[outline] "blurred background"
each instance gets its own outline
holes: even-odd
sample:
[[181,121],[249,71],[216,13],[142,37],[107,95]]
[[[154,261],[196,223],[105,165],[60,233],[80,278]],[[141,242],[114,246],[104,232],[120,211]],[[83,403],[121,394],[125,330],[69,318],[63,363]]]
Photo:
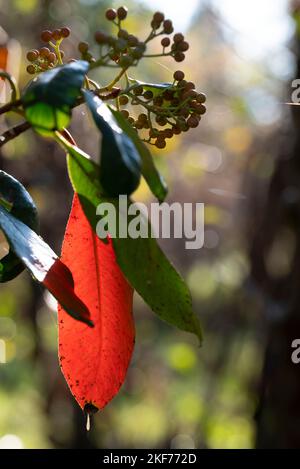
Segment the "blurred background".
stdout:
[[[205,338],[203,347],[199,349],[194,338],[160,322],[136,295],[134,307],[137,329],[136,348],[126,381],[119,394],[94,420],[92,430],[86,434],[84,416],[72,397],[58,367],[55,301],[25,273],[9,283],[0,285],[0,448],[300,448],[300,366],[291,363],[291,341],[300,336],[299,286],[300,266],[300,132],[300,108],[290,105],[293,79],[300,76],[300,4],[286,0],[235,0],[130,1],[126,27],[142,38],[146,36],[153,12],[159,9],[172,19],[176,30],[184,33],[190,45],[186,61],[179,66],[172,60],[144,60],[133,77],[146,81],[171,81],[173,72],[179,68],[207,95],[207,111],[199,127],[170,141],[166,149],[155,152],[155,158],[170,187],[168,201],[205,202],[205,246],[197,251],[185,250],[184,240],[163,240],[161,245],[186,279],[192,292],[195,310],[202,322]],[[120,2],[92,0],[0,0],[0,51],[7,50],[6,66],[17,78],[22,88],[28,79],[25,56],[28,49],[40,46],[40,30],[68,25],[73,30],[65,45],[66,57],[74,57],[77,41],[92,41],[94,30],[109,27],[103,13],[108,6],[120,6]],[[43,140],[30,130],[1,148],[0,167],[21,180],[31,193],[40,211],[42,235],[59,254],[72,196],[63,153],[52,142]],[[75,110],[71,130],[77,141],[87,151],[93,153],[95,145],[92,125],[83,106]],[[143,183],[135,195],[136,200],[150,203],[153,198]],[[1,134],[18,120],[14,114],[0,119]],[[4,84],[0,83],[1,103],[5,101]],[[4,253],[5,241],[1,238],[1,248]]]

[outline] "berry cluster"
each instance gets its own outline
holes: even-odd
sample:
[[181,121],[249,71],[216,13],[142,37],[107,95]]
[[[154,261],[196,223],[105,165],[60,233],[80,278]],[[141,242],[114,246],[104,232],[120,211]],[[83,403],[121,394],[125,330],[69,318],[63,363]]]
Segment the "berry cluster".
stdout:
[[49,43],[53,41],[60,41],[65,38],[69,37],[70,33],[70,29],[67,27],[63,27],[60,29],[55,29],[54,31],[46,30],[42,31],[41,36],[41,40],[44,42]]
[[[126,7],[122,6],[117,9],[109,8],[105,14],[106,19],[117,27],[116,35],[112,35],[100,30],[96,31],[94,38],[98,47],[98,56],[94,57],[87,42],[79,42],[78,49],[82,58],[90,63],[90,69],[103,66],[114,67],[119,69],[115,79],[110,83],[102,88],[87,76],[86,83],[88,87],[92,86],[95,92],[104,100],[116,100],[116,106],[128,120],[135,130],[140,133],[143,140],[160,148],[165,148],[166,140],[176,135],[198,126],[202,116],[206,111],[205,103],[206,99],[204,94],[196,91],[194,83],[185,80],[184,72],[180,70],[176,71],[173,76],[173,83],[161,85],[153,85],[136,81],[127,75],[128,67],[137,65],[142,58],[153,57],[172,56],[177,63],[183,61],[189,46],[182,33],[176,33],[171,37],[174,31],[172,21],[166,18],[162,12],[155,12],[150,23],[151,29],[147,38],[142,40],[127,31],[124,27],[123,21],[127,18],[128,11]],[[47,47],[32,50],[27,53],[27,57],[31,64],[26,68],[29,73],[41,72],[62,64],[63,53],[60,49],[61,41],[70,35],[70,28],[65,27],[52,31],[48,30],[42,31],[41,38],[52,50]],[[163,36],[160,41],[163,50],[156,54],[147,54],[147,46],[149,42],[159,36]],[[130,114],[129,110],[123,107],[128,105],[142,107],[143,111],[136,118],[134,113]],[[123,76],[126,81],[126,86],[122,88],[115,86]]]
[[70,34],[70,30],[68,27],[64,27],[60,29],[55,29],[54,31],[46,30],[42,31],[41,36],[42,41],[49,44],[53,50],[52,51],[47,47],[42,47],[38,49],[33,49],[29,51],[26,56],[28,61],[32,63],[27,66],[27,73],[32,74],[42,72],[54,67],[61,62],[61,60],[64,54],[59,48],[59,46],[63,39],[68,37]]
[[[165,18],[163,13],[157,11],[153,16],[151,23],[151,31],[147,38],[142,41],[122,27],[122,21],[126,19],[128,11],[126,7],[122,6],[117,9],[108,9],[105,14],[106,19],[114,24],[117,28],[117,32],[115,36],[100,30],[96,31],[94,38],[96,42],[100,47],[100,57],[97,59],[93,56],[89,48],[89,44],[85,42],[79,43],[78,48],[81,54],[81,58],[97,65],[106,65],[111,61],[115,62],[119,66],[123,68],[127,68],[133,65],[137,65],[138,61],[144,57],[153,57],[172,56],[176,62],[182,62],[185,58],[185,53],[189,48],[189,44],[186,42],[182,33],[175,33],[172,41],[168,36],[172,34],[174,30],[173,25],[171,20]],[[161,35],[166,35],[161,40],[162,50],[159,54],[146,55],[147,44],[152,40]]]
[[[185,52],[189,49],[189,45],[186,41],[182,33],[176,33],[173,38],[173,42],[167,35],[161,39],[161,44],[163,48],[162,55],[170,55],[174,57],[175,61],[180,62],[185,59]],[[167,34],[168,35],[172,34],[174,30],[173,26],[172,21],[168,19],[164,20],[164,14],[160,12],[156,12],[153,16],[151,23],[152,31],[151,36],[155,37],[159,35]],[[171,46],[169,53],[166,49]]]
[[57,62],[57,57],[55,53],[50,51],[50,49],[46,47],[42,47],[39,49],[34,49],[29,51],[26,56],[28,61],[33,62],[27,66],[27,72],[30,74],[34,74],[40,72],[45,71],[55,66]]
[[196,128],[199,124],[201,117],[206,111],[205,103],[206,99],[204,94],[196,91],[194,83],[184,80],[185,76],[183,71],[178,70],[173,74],[174,82],[168,86],[161,87],[157,87],[139,83],[132,86],[119,97],[119,105],[124,106],[130,103],[132,105],[139,105],[145,108],[146,113],[141,113],[136,120],[129,113],[126,108],[121,111],[135,129],[140,130],[144,129],[148,130],[145,140],[149,143],[153,144],[159,148],[164,148],[166,145],[166,139],[187,131],[191,128]]
[[122,28],[122,21],[126,19],[128,11],[126,7],[122,6],[116,10],[111,8],[106,11],[105,15],[107,20],[112,22],[116,25],[118,30],[116,36],[110,35],[102,31],[96,31],[94,38],[96,42],[100,47],[100,58],[96,60],[92,55],[89,49],[89,44],[85,42],[79,43],[78,48],[82,58],[92,63],[96,63],[100,65],[106,65],[111,61],[112,61],[122,68],[127,68],[132,65],[136,65],[138,61],[142,58],[146,49],[144,42],[139,41],[137,37]]

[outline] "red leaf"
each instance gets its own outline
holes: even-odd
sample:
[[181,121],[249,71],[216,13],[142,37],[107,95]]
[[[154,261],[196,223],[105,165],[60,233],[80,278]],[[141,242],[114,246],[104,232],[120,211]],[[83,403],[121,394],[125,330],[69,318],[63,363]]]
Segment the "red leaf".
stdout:
[[63,306],[72,317],[89,325],[91,327],[95,326],[91,320],[89,311],[85,304],[78,298],[74,292],[74,283],[72,275],[69,269],[57,258],[48,271],[42,283]]
[[82,323],[74,321],[59,305],[58,309],[59,327],[59,357],[61,368],[73,395],[81,407],[86,409],[103,408],[116,394],[124,381],[133,350],[135,333],[132,312],[133,291],[117,264],[111,240],[106,244],[99,240],[93,231],[83,212],[77,195],[75,195],[64,239],[62,251],[62,260],[70,270],[73,276],[75,292],[88,308],[95,327],[91,328]]

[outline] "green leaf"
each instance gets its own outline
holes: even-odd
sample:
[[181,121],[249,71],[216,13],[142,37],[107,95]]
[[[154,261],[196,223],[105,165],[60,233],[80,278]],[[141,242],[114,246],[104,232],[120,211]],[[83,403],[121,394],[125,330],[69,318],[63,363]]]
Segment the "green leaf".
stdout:
[[37,130],[44,133],[62,129],[68,125],[71,114],[71,109],[74,105],[78,97],[87,71],[90,65],[85,61],[77,61],[64,65],[60,66],[42,73],[31,81],[23,95],[22,100],[25,110],[25,116],[29,123]]
[[151,153],[147,146],[143,143],[136,132],[130,124],[121,113],[117,111],[110,108],[118,124],[121,128],[128,136],[132,141],[136,147],[137,151],[138,151],[142,161],[142,174],[152,192],[157,198],[159,202],[163,202],[167,194],[168,190],[165,182],[163,178],[160,174],[155,166]]
[[88,107],[90,110],[96,125],[102,134],[101,156],[100,171],[100,182],[107,195],[114,197],[120,194],[130,195],[139,185],[141,174],[141,160],[136,148],[128,136],[122,130],[119,126],[110,110],[98,97],[83,89],[83,94]]
[[153,93],[153,97],[158,95],[162,93],[161,92],[169,88],[172,88],[172,83],[158,83],[160,84],[153,83],[149,83],[138,80],[137,80],[130,78],[129,80],[132,86],[129,88],[132,89],[138,86],[142,86],[144,91],[150,91]]
[[[154,238],[133,238],[112,238],[118,263],[129,282],[156,314],[163,320],[185,331],[196,333],[201,343],[202,337],[201,328],[198,320],[193,311],[191,296],[188,288],[184,281],[167,259]],[[78,194],[85,213],[94,230],[98,221],[96,214],[96,209],[99,204],[105,202],[110,202],[114,204],[118,212],[118,199],[102,197],[102,188],[97,178],[98,168],[89,158],[86,154],[60,136],[59,141],[68,153],[68,168],[71,181],[75,190]]]
[[[19,181],[3,171],[0,171],[0,204],[5,208],[10,211],[10,213],[22,221],[37,233],[39,230],[38,212],[35,205],[30,195]],[[11,250],[0,262],[0,282],[6,282],[18,276],[24,269],[24,265],[16,255]]]
[[75,294],[72,275],[68,268],[59,260],[57,256],[47,244],[29,227],[10,213],[0,205],[0,226],[16,256],[21,260],[36,280],[44,285],[55,297],[67,312],[74,318],[92,326],[88,309]]

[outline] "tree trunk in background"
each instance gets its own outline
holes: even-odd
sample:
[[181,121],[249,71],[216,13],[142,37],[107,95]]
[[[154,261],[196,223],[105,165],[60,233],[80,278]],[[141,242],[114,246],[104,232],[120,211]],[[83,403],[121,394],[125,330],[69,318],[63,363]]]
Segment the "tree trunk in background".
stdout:
[[[288,131],[282,138],[279,156],[275,163],[275,167],[270,186],[262,221],[259,225],[250,250],[251,270],[251,276],[262,294],[264,299],[264,309],[268,332],[267,344],[260,386],[259,404],[256,414],[257,431],[256,444],[257,448],[300,448],[300,365],[293,364],[291,360],[292,349],[291,344],[295,338],[300,338],[300,107],[294,105],[291,109],[292,116],[291,121],[287,123]],[[268,269],[266,260],[270,254],[273,243],[277,241],[283,229],[291,234],[290,241],[285,244],[279,245],[281,256],[286,256],[286,248],[293,244],[294,248],[289,270],[285,275],[277,276]],[[294,50],[297,63],[297,77],[300,77],[300,40],[296,37]],[[289,96],[293,88],[290,87]]]

